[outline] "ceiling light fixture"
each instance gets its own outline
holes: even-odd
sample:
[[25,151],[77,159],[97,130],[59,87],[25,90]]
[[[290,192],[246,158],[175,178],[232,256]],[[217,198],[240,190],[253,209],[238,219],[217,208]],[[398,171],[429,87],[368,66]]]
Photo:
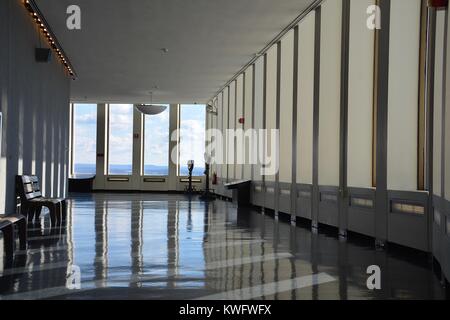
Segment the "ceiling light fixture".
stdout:
[[136,105],[136,109],[142,113],[146,115],[155,115],[159,114],[163,112],[167,109],[167,106],[165,105],[161,105],[153,104],[153,92],[150,92],[151,97],[150,100],[151,103],[149,104],[142,104]]
[[61,62],[65,67],[69,75],[75,80],[77,76],[71,63],[69,59],[62,48],[55,35],[36,4],[34,0],[23,0],[24,5],[27,10],[30,14],[36,25],[47,40],[51,48],[55,51]]

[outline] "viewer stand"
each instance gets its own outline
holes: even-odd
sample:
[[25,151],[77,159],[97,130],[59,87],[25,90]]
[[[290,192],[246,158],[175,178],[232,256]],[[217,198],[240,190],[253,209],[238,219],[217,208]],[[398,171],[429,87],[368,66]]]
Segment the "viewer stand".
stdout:
[[202,200],[208,201],[211,200],[215,200],[215,197],[212,191],[213,191],[210,187],[209,172],[210,168],[209,157],[205,154],[205,168],[204,175],[205,173],[206,184],[205,189],[200,198]]
[[188,194],[192,194],[194,191],[194,189],[192,185],[192,174],[194,167],[194,160],[189,160],[187,164],[188,168],[188,185],[187,190],[186,190]]

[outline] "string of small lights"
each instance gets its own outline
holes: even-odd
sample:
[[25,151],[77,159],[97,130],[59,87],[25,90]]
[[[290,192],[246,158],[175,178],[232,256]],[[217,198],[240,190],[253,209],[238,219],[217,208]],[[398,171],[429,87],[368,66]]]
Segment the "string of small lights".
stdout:
[[74,71],[73,67],[59,42],[49,26],[43,15],[40,11],[34,0],[23,0],[24,5],[27,10],[44,36],[47,40],[50,46],[54,51],[56,55],[60,60],[65,67],[69,75],[75,80],[76,78],[76,74]]

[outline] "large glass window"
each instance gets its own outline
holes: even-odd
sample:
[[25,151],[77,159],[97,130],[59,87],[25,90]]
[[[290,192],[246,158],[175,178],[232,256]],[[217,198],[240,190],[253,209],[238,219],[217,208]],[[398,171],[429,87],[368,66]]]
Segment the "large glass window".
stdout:
[[73,169],[72,173],[78,176],[86,176],[95,175],[96,171],[96,146],[97,124],[97,104],[73,104],[73,111]]
[[133,105],[129,104],[111,104],[109,107],[109,154],[108,152],[109,161],[108,172],[112,175],[132,175],[133,141]]
[[180,151],[179,174],[183,176],[188,175],[187,161],[194,160],[194,165],[193,176],[202,176],[204,172],[205,133],[206,106],[204,105],[180,105]]
[[168,165],[169,157],[169,125],[170,121],[169,117],[170,113],[170,108],[167,104],[167,109],[163,112],[157,115],[145,115],[144,158],[144,175],[161,176],[165,176],[169,175],[169,169]]

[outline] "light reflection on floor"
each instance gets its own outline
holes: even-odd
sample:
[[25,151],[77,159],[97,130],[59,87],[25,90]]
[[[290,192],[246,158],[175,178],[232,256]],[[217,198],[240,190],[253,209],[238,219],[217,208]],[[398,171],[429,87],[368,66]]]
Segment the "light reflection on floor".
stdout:
[[[357,239],[340,240],[333,234],[322,233],[314,234],[307,227],[294,226],[248,209],[239,211],[232,203],[217,200],[209,204],[180,195],[144,194],[96,194],[92,195],[73,195],[69,201],[69,219],[67,229],[48,229],[48,221],[44,219],[42,226],[33,226],[29,231],[30,242],[28,252],[18,252],[13,262],[6,261],[0,280],[0,299],[288,299],[444,299],[445,292],[432,270],[429,256],[413,251],[375,251],[371,240]],[[379,265],[382,271],[382,291],[371,291],[366,288],[367,267],[374,264]],[[70,289],[74,282],[68,281],[67,274],[80,269],[81,289]]]

